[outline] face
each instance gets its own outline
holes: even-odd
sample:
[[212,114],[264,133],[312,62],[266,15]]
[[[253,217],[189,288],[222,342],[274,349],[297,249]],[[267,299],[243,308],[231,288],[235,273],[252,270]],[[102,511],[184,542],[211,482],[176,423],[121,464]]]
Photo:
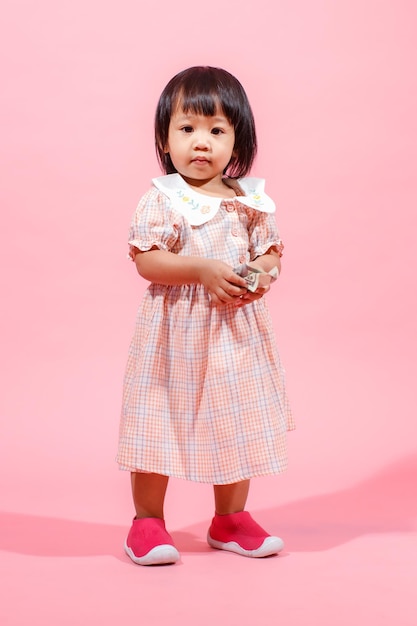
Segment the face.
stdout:
[[214,116],[207,116],[190,112],[185,113],[182,109],[177,109],[171,117],[168,134],[168,140],[165,150],[170,156],[174,166],[188,183],[200,186],[212,182],[216,183],[221,181],[222,175],[232,156],[235,142],[235,131],[221,111],[216,111]]

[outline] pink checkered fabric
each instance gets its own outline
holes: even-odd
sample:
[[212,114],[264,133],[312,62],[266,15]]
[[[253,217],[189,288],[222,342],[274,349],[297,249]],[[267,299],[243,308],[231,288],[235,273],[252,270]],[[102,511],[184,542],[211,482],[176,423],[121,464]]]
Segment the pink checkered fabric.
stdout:
[[[286,432],[294,427],[285,389],[285,376],[276,347],[270,316],[264,298],[240,308],[234,306],[214,307],[202,285],[165,286],[150,283],[139,308],[134,335],[130,348],[124,383],[123,405],[117,461],[123,470],[151,472],[206,483],[227,484],[258,476],[279,473],[287,467]],[[154,246],[180,255],[203,256],[222,260],[233,267],[262,255],[272,246],[282,247],[273,216],[247,207],[236,198],[224,200],[215,216],[203,225],[193,227],[172,207],[169,198],[153,187],[142,198],[133,218],[129,241],[131,257]]]

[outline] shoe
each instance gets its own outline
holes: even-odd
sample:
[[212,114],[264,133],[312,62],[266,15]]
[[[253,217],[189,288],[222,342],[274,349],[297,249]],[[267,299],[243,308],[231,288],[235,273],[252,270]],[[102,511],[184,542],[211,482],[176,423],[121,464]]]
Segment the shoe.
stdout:
[[164,520],[157,518],[144,518],[140,519],[134,519],[132,526],[125,542],[124,548],[126,553],[136,564],[143,565],[157,565],[174,563],[178,561],[180,556],[169,533],[166,530]]
[[207,542],[212,548],[230,551],[244,556],[257,558],[273,555],[278,553],[283,549],[284,545],[283,541],[279,537],[271,536],[260,526],[256,523],[247,511],[224,515],[215,515],[210,526],[207,537]]

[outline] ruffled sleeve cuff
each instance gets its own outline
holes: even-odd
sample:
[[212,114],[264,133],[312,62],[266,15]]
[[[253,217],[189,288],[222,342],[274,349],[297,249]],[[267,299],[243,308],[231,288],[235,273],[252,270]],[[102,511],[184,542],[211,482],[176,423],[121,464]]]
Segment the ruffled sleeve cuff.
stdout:
[[137,253],[148,251],[155,247],[162,250],[169,251],[173,248],[179,237],[179,229],[178,216],[171,208],[169,200],[165,195],[161,193],[156,189],[152,188],[143,196],[133,216],[130,228],[128,243],[129,247],[128,252],[128,258],[134,261]]
[[253,253],[253,259],[251,256],[251,260],[252,260],[267,253],[271,248],[278,253],[279,257],[283,256],[284,245],[281,239],[279,239],[274,241],[266,242],[261,245],[256,246],[253,250],[252,255]]

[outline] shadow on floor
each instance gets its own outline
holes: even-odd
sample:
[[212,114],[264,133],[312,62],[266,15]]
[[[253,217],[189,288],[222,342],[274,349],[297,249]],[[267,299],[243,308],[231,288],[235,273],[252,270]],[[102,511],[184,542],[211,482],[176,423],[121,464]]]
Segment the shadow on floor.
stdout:
[[[417,532],[417,454],[401,460],[369,478],[347,489],[332,493],[311,497],[269,509],[257,512],[257,519],[270,533],[282,536],[289,552],[306,552],[327,550],[366,534],[397,532]],[[82,522],[12,513],[0,512],[0,550],[35,556],[99,556],[110,555],[122,559],[126,527],[106,524]],[[208,520],[171,533],[180,552],[187,553],[201,553],[211,551],[205,540]]]

